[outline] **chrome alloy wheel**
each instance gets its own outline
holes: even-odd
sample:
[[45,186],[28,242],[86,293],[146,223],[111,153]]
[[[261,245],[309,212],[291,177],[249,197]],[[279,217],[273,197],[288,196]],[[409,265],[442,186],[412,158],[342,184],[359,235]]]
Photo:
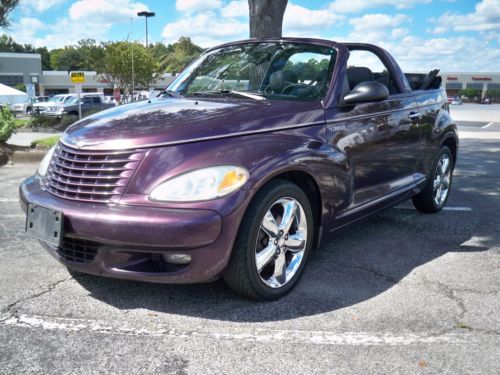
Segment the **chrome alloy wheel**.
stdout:
[[297,200],[289,197],[285,197],[278,200],[269,207],[261,223],[256,241],[255,252],[255,260],[257,271],[261,280],[270,288],[280,288],[289,282],[296,273],[303,259],[307,242],[307,219],[303,208]]
[[434,201],[437,206],[442,206],[446,200],[449,192],[451,179],[451,163],[449,155],[445,154],[442,154],[436,168],[435,174],[433,182],[433,191]]

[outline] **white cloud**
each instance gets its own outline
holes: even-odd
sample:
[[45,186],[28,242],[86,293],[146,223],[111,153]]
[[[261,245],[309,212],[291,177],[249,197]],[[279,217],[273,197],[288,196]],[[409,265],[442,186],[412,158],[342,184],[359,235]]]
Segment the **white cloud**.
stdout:
[[[21,43],[29,43],[38,46],[45,46],[51,49],[73,44],[82,39],[90,38],[98,40],[108,40],[107,33],[113,25],[120,23],[129,24],[131,16],[135,18],[137,11],[148,10],[147,6],[139,2],[133,2],[129,0],[109,0],[105,1],[97,0],[78,0],[72,4],[66,17],[62,18],[51,24],[44,24],[36,18],[30,17],[21,18],[18,22],[13,24],[11,33],[14,39]],[[126,36],[125,30],[122,36]]]
[[22,9],[26,11],[33,10],[40,12],[44,12],[52,8],[65,2],[67,0],[21,0],[20,4]]
[[167,24],[163,30],[162,35],[166,43],[171,43],[176,41],[182,36],[189,36],[193,42],[203,47],[210,47],[231,40],[247,38],[249,33],[248,28],[248,23],[232,18],[222,18],[212,11],[208,11],[185,16],[178,20]]
[[128,0],[108,0],[104,1],[100,0],[78,0],[69,8],[69,16],[71,20],[84,22],[87,26],[97,24],[104,27],[113,23],[118,23],[122,22],[126,23],[130,21],[130,17],[136,17],[137,12],[146,10],[147,11],[150,9],[145,4],[138,2],[132,2]]
[[197,12],[221,8],[221,0],[176,0],[176,9],[181,12]]
[[249,13],[249,9],[248,0],[233,0],[223,7],[221,11],[221,15],[224,17],[248,17]]
[[317,28],[322,29],[330,27],[338,21],[343,19],[345,16],[338,15],[326,9],[324,10],[312,10],[289,2],[284,15],[284,23],[283,28],[287,31],[286,34],[289,35],[293,30],[314,32]]
[[448,12],[444,14],[436,20],[432,20],[438,25],[434,28],[433,33],[438,34],[443,33],[450,29],[460,32],[469,31],[483,31],[500,30],[500,1],[496,0],[484,0],[475,5],[475,11],[467,14],[461,14]]
[[415,4],[424,3],[429,3],[433,0],[334,0],[329,6],[329,10],[339,13],[355,13],[363,11],[368,9],[375,8],[383,6],[393,6],[399,9],[412,8]]

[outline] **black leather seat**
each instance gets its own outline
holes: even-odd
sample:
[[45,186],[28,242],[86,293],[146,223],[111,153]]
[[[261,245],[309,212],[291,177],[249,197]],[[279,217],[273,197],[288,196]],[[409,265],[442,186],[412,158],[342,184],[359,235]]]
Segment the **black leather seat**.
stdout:
[[374,77],[372,72],[369,68],[363,67],[350,67],[346,69],[346,74],[349,85],[351,91],[358,83],[369,81],[373,81]]
[[284,88],[292,83],[297,83],[297,79],[296,75],[292,72],[287,70],[279,70],[272,73],[269,78],[269,83],[268,88],[275,93],[281,93]]

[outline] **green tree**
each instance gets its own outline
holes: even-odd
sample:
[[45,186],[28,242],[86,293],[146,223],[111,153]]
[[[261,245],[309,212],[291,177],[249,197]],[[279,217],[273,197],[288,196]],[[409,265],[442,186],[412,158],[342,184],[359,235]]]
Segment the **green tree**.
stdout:
[[190,38],[186,37],[181,37],[177,42],[167,47],[165,51],[166,53],[162,58],[160,64],[160,71],[175,73],[182,71],[186,66],[200,55],[203,51],[203,49],[192,42]]
[[0,110],[0,144],[5,143],[11,136],[15,129],[15,121],[14,117],[8,108],[2,107]]
[[132,91],[132,55],[134,66],[134,80],[135,88],[146,88],[155,81],[156,64],[150,49],[145,47],[141,43],[135,42],[121,41],[123,42],[112,42],[105,45],[103,63],[98,67],[97,71],[101,79],[105,81],[111,88],[116,87],[124,90],[131,94]]
[[66,46],[60,49],[52,50],[50,58],[52,67],[56,70],[63,70],[67,71],[76,70],[84,70],[84,61],[82,52],[77,48],[73,46]]
[[480,97],[481,95],[481,91],[480,89],[470,88],[465,88],[467,89],[463,89],[459,92],[461,96],[463,95],[470,99],[469,100],[473,99],[475,97]]
[[1,0],[0,5],[0,28],[6,28],[10,25],[9,16],[10,12],[18,5],[19,1],[20,0]]
[[102,44],[100,45],[97,44],[96,40],[92,39],[81,39],[74,48],[79,51],[82,59],[81,64],[81,70],[87,70],[94,71],[98,69],[99,65],[101,65],[104,58],[104,48]]

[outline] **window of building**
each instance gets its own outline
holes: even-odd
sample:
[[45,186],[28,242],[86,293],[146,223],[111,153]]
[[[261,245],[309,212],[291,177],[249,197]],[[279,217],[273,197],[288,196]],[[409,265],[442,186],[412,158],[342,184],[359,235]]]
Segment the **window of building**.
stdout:
[[482,90],[483,88],[483,83],[467,83],[467,86],[465,87],[472,89],[477,89]]
[[12,86],[18,84],[23,84],[23,76],[21,75],[0,75],[0,83],[1,83],[5,85]]
[[446,83],[446,89],[462,89],[462,84],[460,83]]

